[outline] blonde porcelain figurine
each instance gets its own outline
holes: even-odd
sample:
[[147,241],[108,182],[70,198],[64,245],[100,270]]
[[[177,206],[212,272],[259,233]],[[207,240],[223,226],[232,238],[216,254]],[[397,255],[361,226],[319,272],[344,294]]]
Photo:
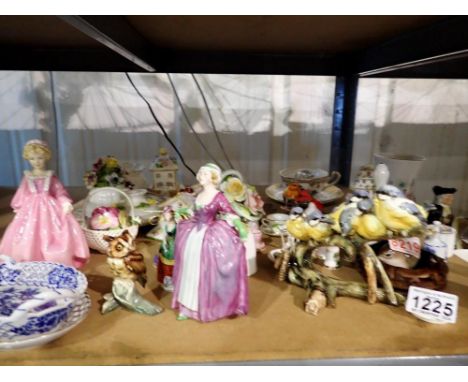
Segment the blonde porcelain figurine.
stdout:
[[201,167],[197,174],[197,179],[202,188],[195,201],[194,214],[191,218],[182,221],[178,224],[175,242],[175,262],[173,275],[174,289],[172,307],[179,311],[178,320],[192,318],[203,322],[207,322],[234,315],[245,315],[248,311],[248,299],[247,268],[244,241],[247,236],[247,229],[233,209],[224,194],[217,189],[221,179],[221,172],[219,167],[211,163]]
[[60,263],[70,266],[81,267],[87,262],[90,255],[84,234],[71,212],[73,208],[71,198],[59,180],[52,171],[46,170],[46,162],[51,158],[51,153],[46,143],[40,140],[29,140],[24,147],[23,157],[31,163],[32,171],[26,171],[23,179],[10,204],[16,215],[6,230],[0,245],[0,253],[10,256],[17,261],[48,261]]

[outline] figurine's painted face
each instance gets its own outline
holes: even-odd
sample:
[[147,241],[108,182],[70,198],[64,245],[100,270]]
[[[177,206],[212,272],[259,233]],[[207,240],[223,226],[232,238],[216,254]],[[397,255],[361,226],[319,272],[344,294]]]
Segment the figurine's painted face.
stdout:
[[439,203],[450,206],[451,205],[452,205],[454,199],[454,195],[452,194],[440,194],[437,199]]
[[165,211],[163,214],[163,216],[164,220],[169,222],[170,221],[174,220],[173,217],[173,212],[169,210],[170,211]]
[[30,155],[28,159],[30,163],[33,170],[40,171],[45,170],[46,166],[47,159],[45,155],[43,153],[37,152],[30,154]]
[[199,183],[201,186],[205,186],[213,183],[212,178],[212,174],[210,170],[206,168],[202,167],[198,172],[197,175],[197,179]]

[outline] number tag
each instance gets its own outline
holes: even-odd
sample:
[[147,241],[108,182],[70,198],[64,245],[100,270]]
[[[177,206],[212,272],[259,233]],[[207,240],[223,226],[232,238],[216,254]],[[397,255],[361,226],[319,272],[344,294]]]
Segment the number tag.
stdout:
[[457,318],[458,300],[458,296],[451,294],[413,286],[410,286],[405,308],[408,312],[412,313],[430,322],[439,323],[455,323]]
[[390,248],[393,250],[411,255],[419,259],[420,258],[421,246],[420,241],[418,237],[410,237],[412,238],[398,239],[390,239],[388,240]]

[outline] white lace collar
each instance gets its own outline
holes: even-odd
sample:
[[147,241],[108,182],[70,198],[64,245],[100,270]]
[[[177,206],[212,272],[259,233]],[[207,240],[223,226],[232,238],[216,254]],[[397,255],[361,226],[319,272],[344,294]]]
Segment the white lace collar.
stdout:
[[44,185],[44,191],[48,191],[50,187],[50,183],[53,172],[52,170],[47,170],[44,175],[38,175],[40,176],[33,175],[31,171],[27,170],[24,173],[26,177],[30,191],[35,194],[37,191],[36,185],[34,184],[34,180],[37,179],[41,179],[45,178]]

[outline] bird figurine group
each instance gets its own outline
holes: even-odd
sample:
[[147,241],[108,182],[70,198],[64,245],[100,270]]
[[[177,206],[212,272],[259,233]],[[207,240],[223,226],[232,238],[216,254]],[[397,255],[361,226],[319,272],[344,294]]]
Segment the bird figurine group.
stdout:
[[[282,257],[277,259],[280,281],[285,280],[287,275],[289,281],[300,286],[304,286],[312,292],[317,289],[323,291],[325,281],[338,285],[336,280],[329,279],[311,266],[310,258],[315,256],[320,248],[334,246],[340,248],[340,253],[344,254],[347,263],[354,263],[358,254],[366,274],[367,283],[363,285],[350,282],[340,281],[340,287],[324,290],[328,300],[333,301],[336,294],[357,297],[367,296],[368,302],[372,304],[378,301],[383,301],[393,305],[400,305],[404,300],[394,289],[390,279],[371,246],[370,242],[414,235],[418,236],[423,233],[426,226],[427,212],[419,205],[404,197],[403,193],[395,186],[383,184],[373,193],[366,190],[356,190],[329,214],[323,214],[312,202],[304,212],[296,208],[291,210],[290,217],[286,224],[287,229],[293,244],[286,248]],[[381,281],[382,289],[378,289],[377,280]],[[290,256],[294,256],[295,261],[290,261]]]
[[301,214],[294,212],[286,226],[289,233],[297,239],[302,241],[313,240],[318,243],[322,243],[328,237],[337,234],[347,237],[360,238],[369,241],[382,239],[397,236],[407,236],[423,228],[428,214],[422,207],[411,200],[404,197],[403,193],[396,187],[391,185],[384,185],[373,195],[364,190],[355,190],[342,204],[338,206],[329,214],[325,215],[312,204]]

